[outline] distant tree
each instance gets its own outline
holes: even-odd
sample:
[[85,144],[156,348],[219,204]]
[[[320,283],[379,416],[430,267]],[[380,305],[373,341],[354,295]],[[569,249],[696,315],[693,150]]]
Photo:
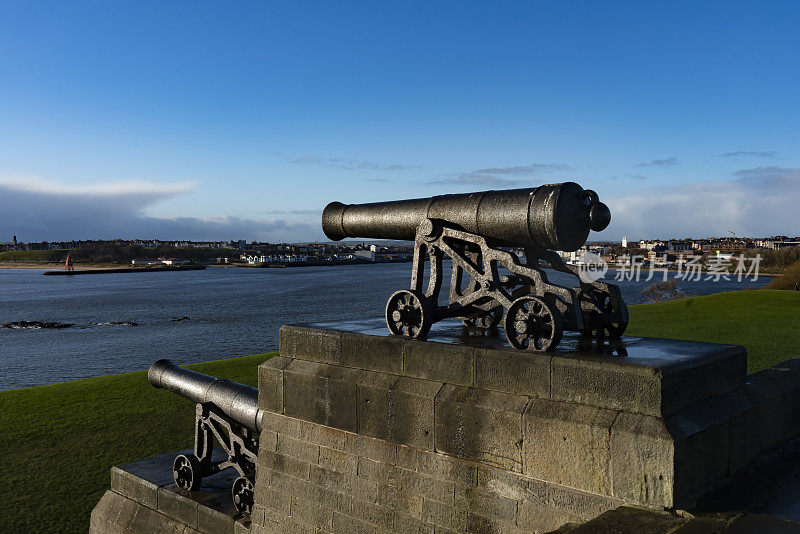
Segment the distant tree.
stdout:
[[800,283],[800,259],[786,269],[781,275],[776,277],[765,286],[765,289],[773,289],[792,290],[795,288],[795,284]]
[[678,281],[674,279],[672,280],[668,280],[656,282],[647,287],[640,292],[640,295],[649,302],[659,302],[686,297],[685,293],[677,288]]

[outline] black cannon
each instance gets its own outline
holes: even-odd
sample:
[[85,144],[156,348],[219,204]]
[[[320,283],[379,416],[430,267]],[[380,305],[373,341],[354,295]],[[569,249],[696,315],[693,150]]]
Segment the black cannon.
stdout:
[[[332,241],[350,237],[381,239],[414,240],[415,246],[410,290],[396,291],[386,305],[386,323],[393,334],[424,339],[433,323],[448,318],[458,318],[469,328],[483,330],[496,327],[505,314],[504,330],[509,343],[516,348],[540,351],[554,349],[558,344],[564,329],[619,339],[627,326],[628,313],[617,286],[588,279],[577,266],[568,265],[555,250],[576,251],[585,243],[591,230],[600,231],[610,224],[611,214],[607,206],[600,202],[596,193],[572,182],[529,188],[436,196],[428,198],[352,205],[333,202],[322,213],[322,230]],[[564,287],[551,283],[543,269],[545,265],[559,271],[577,276],[581,284],[575,287]],[[443,256],[452,258],[449,304],[440,306],[439,299],[443,278]],[[430,270],[427,288],[422,288],[426,258]]]
[[[154,387],[167,389],[196,403],[194,454],[178,455],[173,462],[173,475],[177,486],[189,490],[198,489],[203,477],[210,476],[232,466],[239,474],[232,486],[232,496],[235,508],[243,513],[251,514],[253,502],[253,488],[258,448],[258,439],[261,429],[261,412],[258,408],[258,392],[256,388],[217,378],[179,367],[170,361],[163,359],[156,362],[149,368],[148,379]],[[215,439],[227,456],[227,460],[215,463],[211,460]]]

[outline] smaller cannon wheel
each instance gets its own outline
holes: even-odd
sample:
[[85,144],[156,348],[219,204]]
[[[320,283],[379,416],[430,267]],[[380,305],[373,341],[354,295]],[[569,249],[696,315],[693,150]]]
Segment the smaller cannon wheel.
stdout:
[[507,310],[504,328],[508,341],[514,348],[540,351],[553,350],[560,341],[563,331],[563,320],[560,313],[544,299],[534,296],[526,296],[515,300]]
[[239,476],[234,482],[232,488],[232,495],[234,506],[240,513],[251,514],[254,498],[253,484],[251,480],[244,476]]
[[[597,336],[602,338],[607,336],[610,340],[619,340],[627,328],[628,322],[628,312],[626,304],[621,299],[618,299],[621,308],[620,315],[625,319],[614,322],[605,322],[600,324],[596,330]],[[606,292],[602,292],[599,296],[599,308],[604,315],[610,315],[614,313],[614,307],[613,300],[610,294]]]
[[199,488],[202,480],[202,471],[199,459],[192,453],[187,455],[178,455],[173,462],[173,474],[176,485],[181,488],[189,490],[195,490]]
[[466,327],[471,328],[489,329],[494,328],[499,324],[503,314],[503,309],[501,306],[490,311],[483,315],[475,317],[463,318],[462,322]]
[[394,293],[387,302],[386,311],[387,326],[392,334],[414,338],[421,338],[426,336],[433,322],[433,310],[424,294],[416,290],[401,290]]

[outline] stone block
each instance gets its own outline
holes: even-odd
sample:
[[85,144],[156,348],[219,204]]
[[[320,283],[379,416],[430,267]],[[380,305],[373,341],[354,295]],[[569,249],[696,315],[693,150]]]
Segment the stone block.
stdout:
[[341,364],[341,332],[337,331],[291,325],[282,325],[279,331],[279,347],[280,357],[293,358],[314,362],[333,364]]
[[371,502],[377,502],[378,483],[355,476],[318,466],[314,466],[311,470],[310,481],[320,487],[342,493],[352,497]]
[[352,433],[322,425],[305,421],[300,421],[300,438],[305,441],[336,450],[353,453],[355,447],[356,435]]
[[277,413],[283,413],[284,395],[284,389],[283,372],[292,360],[281,356],[274,356],[258,366],[258,400],[259,408]]
[[573,517],[579,518],[580,521],[586,521],[608,510],[614,509],[624,504],[623,499],[615,498],[553,484],[547,484],[547,503],[552,510],[557,513],[567,513]]
[[425,534],[444,533],[444,531],[434,527],[433,524],[427,523],[420,519],[406,514],[396,513],[395,516],[394,530],[390,531],[399,534]]
[[467,512],[474,513],[489,519],[510,523],[514,523],[516,518],[517,501],[516,500],[503,497],[494,492],[483,490],[479,488],[457,488],[455,492],[455,497],[454,502],[456,507]]
[[524,501],[519,503],[517,521],[517,526],[532,532],[542,533],[554,531],[565,524],[573,522],[581,522],[580,518],[562,509],[555,509],[547,504],[531,501]]
[[198,506],[198,525],[197,529],[201,532],[205,533],[224,534],[234,534],[234,521],[232,511],[230,514],[222,512],[218,507],[202,506]]
[[402,374],[403,358],[404,338],[392,336],[376,336],[343,332],[341,339],[341,365],[361,369],[394,374]]
[[293,455],[285,454],[267,450],[259,450],[258,459],[259,466],[287,474],[296,478],[305,479],[309,479],[309,471],[311,464],[309,461],[298,458]]
[[530,398],[523,396],[446,384],[437,395],[435,413],[436,417],[435,438],[436,451],[445,453],[518,472],[522,472],[522,416]]
[[179,518],[173,518],[137,503],[133,503],[135,507],[134,512],[130,518],[125,524],[125,532],[156,532],[168,534],[183,534],[187,530],[196,527],[196,522],[194,526],[188,525]]
[[551,356],[547,354],[533,354],[523,351],[501,350],[476,348],[474,353],[475,359],[475,387],[479,388],[523,395],[540,398],[550,398],[550,376]]
[[379,373],[370,372],[365,374],[358,384],[358,430],[361,434],[385,440],[429,450],[434,450],[434,407],[436,395],[442,387],[443,383]]
[[378,528],[391,531],[394,527],[394,514],[392,509],[382,506],[373,502],[368,502],[357,498],[352,500],[351,516],[358,520],[372,525]]
[[425,499],[429,499],[448,504],[452,504],[454,499],[454,491],[455,485],[453,482],[422,474],[410,470],[400,469],[400,488],[405,491],[421,497]]
[[742,387],[717,397],[711,401],[727,414],[729,420],[730,452],[728,471],[729,476],[735,473],[756,459],[760,451],[758,428],[758,399],[751,388]]
[[464,531],[467,524],[467,518],[468,512],[462,508],[457,508],[453,506],[429,500],[424,500],[422,508],[422,514],[421,519],[425,522],[433,524],[436,527],[440,527],[454,531]]
[[704,399],[735,389],[744,383],[746,371],[746,351],[740,346],[640,338],[626,341],[628,356],[611,358],[587,352],[557,354],[552,357],[551,370],[551,399],[655,416],[666,416]]
[[398,446],[397,455],[397,467],[413,470],[426,475],[450,481],[463,486],[473,486],[475,482],[475,476],[476,467],[474,463],[455,458],[455,457],[405,446]]
[[358,474],[358,463],[359,457],[349,453],[326,447],[320,447],[319,461],[319,465],[324,468],[354,476]]
[[306,463],[315,464],[319,461],[319,446],[315,444],[283,435],[279,433],[277,443],[277,454],[296,458]]
[[662,400],[662,414],[666,416],[707,398],[733,390],[742,386],[746,380],[747,368],[747,351],[741,346],[700,343],[680,342],[675,346],[674,351],[692,350],[693,345],[703,356],[695,361],[660,368],[663,375],[661,388]]
[[623,365],[605,360],[597,361],[591,359],[554,357],[551,366],[551,399],[555,400],[657,416],[661,414],[661,387],[659,374],[652,368]]
[[377,504],[390,508],[397,512],[409,515],[416,518],[422,518],[423,503],[424,499],[421,497],[408,492],[400,490],[397,486],[379,485],[377,493]]
[[317,503],[313,503],[296,497],[292,497],[292,517],[299,520],[305,524],[326,531],[331,531],[333,523],[333,511]]
[[357,532],[367,534],[376,532],[376,528],[375,526],[339,512],[334,512],[333,523],[333,534],[348,534]]
[[158,489],[158,512],[170,517],[181,523],[192,528],[197,528],[198,522],[198,502],[178,493],[186,491],[173,486]]
[[472,386],[474,382],[474,372],[475,360],[473,347],[446,343],[439,343],[426,341],[406,340],[404,349],[403,364],[403,374],[411,377],[466,386]]
[[389,464],[396,464],[397,452],[398,445],[388,441],[361,435],[356,435],[354,445],[356,455]]
[[153,509],[157,509],[157,497],[158,485],[148,480],[135,475],[117,466],[111,468],[111,489],[126,497]]
[[761,396],[763,400],[760,412],[764,417],[758,416],[764,430],[764,444],[768,444],[770,448],[779,445],[784,441],[800,432],[800,369],[794,369],[783,364],[772,367],[755,373],[749,377],[749,383],[761,390]]
[[674,506],[685,508],[692,506],[699,495],[713,485],[727,476],[730,457],[730,417],[721,407],[713,403],[698,403],[666,419],[666,424],[675,443],[674,472]]
[[673,503],[674,461],[674,448],[672,439],[662,419],[645,415],[620,412],[612,426],[610,446],[613,496],[619,498],[653,507],[671,507]]
[[294,359],[284,371],[284,384],[285,390],[284,411],[286,415],[340,429],[355,432],[357,428],[357,383],[365,371]]
[[358,476],[381,484],[395,487],[399,486],[399,469],[397,466],[369,459],[370,458],[359,457],[358,472]]
[[533,399],[526,410],[523,421],[523,470],[526,475],[563,485],[610,496],[612,491],[611,476],[610,443],[611,428],[618,412],[584,405],[538,399]]
[[291,495],[285,493],[278,488],[270,487],[266,482],[262,483],[259,481],[254,487],[254,501],[259,504],[256,506],[265,509],[267,517],[271,514],[277,513],[283,516],[289,516],[291,505]]

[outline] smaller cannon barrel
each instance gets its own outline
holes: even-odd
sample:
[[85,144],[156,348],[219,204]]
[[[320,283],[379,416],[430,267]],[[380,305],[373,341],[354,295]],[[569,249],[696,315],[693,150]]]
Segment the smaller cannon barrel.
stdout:
[[227,380],[214,377],[180,367],[167,359],[161,359],[152,364],[148,372],[148,379],[154,387],[168,390],[199,404],[204,403],[212,403],[225,413],[230,418],[248,428],[257,432],[261,432],[261,416],[262,412],[258,407],[258,389]]

